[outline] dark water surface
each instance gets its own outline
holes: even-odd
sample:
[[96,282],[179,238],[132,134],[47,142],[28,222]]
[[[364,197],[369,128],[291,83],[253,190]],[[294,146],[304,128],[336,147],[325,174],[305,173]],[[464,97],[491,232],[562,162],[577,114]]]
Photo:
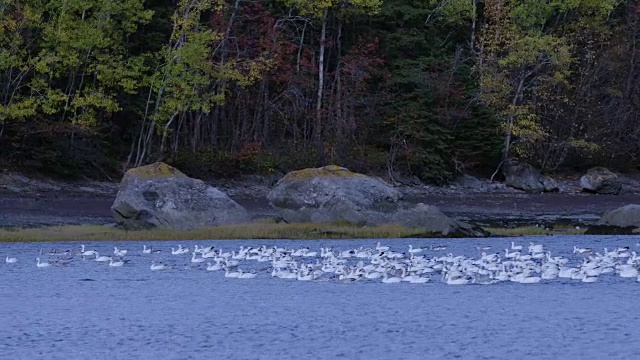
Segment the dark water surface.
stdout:
[[[163,250],[162,254],[142,255],[142,242],[86,242],[87,248],[109,255],[114,245],[130,250],[124,268],[110,268],[107,264],[81,260],[77,257],[66,267],[36,268],[35,259],[41,249],[46,253],[52,249],[79,251],[79,243],[0,243],[0,359],[419,359],[635,359],[640,352],[640,282],[608,275],[596,283],[586,284],[570,280],[555,280],[527,285],[508,282],[491,285],[447,286],[435,275],[428,284],[385,284],[378,282],[341,283],[333,281],[306,282],[271,278],[268,263],[251,262],[250,266],[260,271],[255,279],[227,279],[222,272],[204,271],[205,264],[192,269],[187,266],[191,257],[170,255],[169,249],[178,242],[144,242]],[[525,247],[531,241],[544,244],[553,254],[575,258],[571,251],[575,245],[592,247],[597,250],[627,245],[636,250],[639,237],[554,237],[516,238]],[[513,239],[457,239],[451,240],[415,239],[387,240],[381,242],[403,252],[409,245],[445,244],[449,247],[444,253],[472,256],[478,255],[477,246],[491,244],[493,252],[503,250]],[[186,245],[214,245],[230,251],[249,245],[307,246],[315,250],[330,245],[337,249],[375,246],[376,240],[269,241],[179,242]],[[151,258],[172,261],[178,268],[165,271],[149,271]],[[20,258],[17,264],[4,264],[6,254]]]

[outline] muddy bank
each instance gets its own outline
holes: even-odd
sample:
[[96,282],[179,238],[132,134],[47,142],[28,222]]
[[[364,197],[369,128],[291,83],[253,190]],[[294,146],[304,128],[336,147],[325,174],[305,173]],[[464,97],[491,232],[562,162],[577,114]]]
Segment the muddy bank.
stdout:
[[[545,194],[538,195],[518,194],[425,194],[418,197],[410,197],[410,201],[437,205],[447,214],[479,225],[512,226],[539,224],[550,225],[558,221],[562,221],[572,224],[591,224],[606,211],[631,203],[640,203],[640,195],[636,194],[623,196],[601,195]],[[109,211],[114,197],[70,197],[62,195],[55,197],[49,196],[27,197],[0,197],[0,227],[26,227],[71,224],[105,224],[113,222]],[[254,218],[276,216],[264,197],[237,196],[230,196],[249,210]]]
[[[562,193],[530,194],[498,186],[490,191],[476,191],[464,188],[419,186],[399,188],[410,202],[432,204],[437,206],[448,215],[482,226],[517,226],[538,224],[548,226],[558,222],[588,225],[594,222],[605,212],[630,203],[640,204],[640,192],[628,191],[622,195],[599,195],[582,193],[572,182],[566,182]],[[72,224],[106,224],[114,222],[109,210],[117,191],[118,184],[105,182],[62,182],[46,179],[32,179],[19,175],[0,175],[0,227],[27,227]],[[253,178],[243,181],[212,181],[212,185],[218,187],[250,212],[254,218],[276,216],[275,212],[267,202],[266,195],[273,184],[274,179]]]

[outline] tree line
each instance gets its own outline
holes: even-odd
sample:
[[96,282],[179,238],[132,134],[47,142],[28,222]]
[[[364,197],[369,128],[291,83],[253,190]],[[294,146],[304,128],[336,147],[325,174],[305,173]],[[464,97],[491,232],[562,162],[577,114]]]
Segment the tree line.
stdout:
[[444,184],[460,171],[498,177],[507,162],[524,160],[546,171],[581,170],[598,164],[621,170],[636,169],[640,152],[640,65],[640,0],[631,0],[161,0],[0,0],[0,162],[5,168],[26,169],[54,175],[117,178],[124,169],[160,160],[174,164],[192,175],[203,177],[275,172],[334,163],[356,171],[384,173],[394,182],[413,177]]

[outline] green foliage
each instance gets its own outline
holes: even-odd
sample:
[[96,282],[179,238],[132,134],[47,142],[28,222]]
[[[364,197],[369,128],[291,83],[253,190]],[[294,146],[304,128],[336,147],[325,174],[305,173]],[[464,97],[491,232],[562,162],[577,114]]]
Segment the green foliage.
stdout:
[[171,164],[180,169],[187,175],[199,178],[234,178],[245,175],[257,174],[264,175],[270,175],[283,168],[281,159],[266,151],[262,147],[259,143],[249,143],[238,150],[233,152],[219,151],[212,149],[202,149],[195,154],[184,151],[177,154],[174,158],[170,160]]
[[[389,164],[396,170],[442,184],[455,171],[493,172],[504,147],[504,157],[515,156],[549,170],[565,164],[634,166],[640,157],[640,144],[637,128],[640,99],[636,80],[640,75],[637,52],[640,11],[635,3],[616,0],[397,0],[316,0],[244,1],[224,0],[0,0],[0,156],[11,167],[27,166],[51,174],[74,176],[88,173],[110,176],[126,162],[141,164],[166,156],[194,176],[203,177],[269,173],[339,163],[359,172],[386,172]],[[323,77],[319,76],[320,51],[324,53]]]
[[374,14],[378,12],[382,3],[382,0],[350,0],[348,6],[345,6],[345,2],[342,0],[283,0],[286,5],[297,8],[302,15],[309,16],[317,19],[322,18],[323,14],[326,9],[338,9],[344,13],[359,13]]
[[[537,113],[536,100],[541,98],[547,101],[566,101],[566,93],[558,93],[553,90],[559,87],[570,87],[571,68],[576,59],[574,55],[575,51],[566,37],[566,30],[574,21],[583,21],[587,23],[603,21],[616,4],[617,0],[610,0],[602,2],[566,0],[557,0],[550,3],[540,0],[513,2],[501,0],[485,1],[486,33],[482,45],[485,52],[479,55],[483,65],[479,69],[481,76],[482,99],[500,114],[503,120],[503,131],[505,138],[505,149],[504,158],[509,157],[512,148],[519,157],[528,158],[532,148],[544,143],[557,142],[543,124]],[[581,16],[566,16],[570,13]]]
[[[397,170],[414,174],[424,180],[440,183],[445,183],[454,171],[456,161],[471,163],[486,153],[484,149],[472,149],[483,135],[495,139],[495,124],[484,124],[490,117],[476,117],[467,110],[476,87],[470,74],[470,63],[463,61],[458,44],[469,37],[459,25],[470,10],[469,4],[464,2],[435,2],[399,1],[385,3],[382,10],[384,29],[383,35],[392,76],[393,95],[383,109],[387,119],[385,128],[389,136],[389,146],[392,150]],[[467,132],[464,128],[471,124],[486,130],[481,137],[476,129]],[[425,19],[436,19],[426,23]]]

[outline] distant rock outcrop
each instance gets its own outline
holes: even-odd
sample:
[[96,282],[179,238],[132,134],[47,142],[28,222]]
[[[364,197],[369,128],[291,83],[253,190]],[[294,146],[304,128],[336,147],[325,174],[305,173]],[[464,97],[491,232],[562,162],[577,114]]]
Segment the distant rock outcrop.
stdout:
[[427,233],[439,234],[446,237],[485,237],[491,234],[481,228],[452,218],[441,212],[437,206],[420,203],[414,207],[410,208],[400,208],[393,214],[391,222],[401,224],[410,228],[424,228]]
[[630,204],[605,213],[595,225],[590,227],[585,234],[636,234],[640,233],[640,205],[634,204]]
[[362,174],[354,173],[345,168],[333,165],[319,168],[312,168],[291,172],[281,179],[268,195],[269,202],[286,222],[336,222],[345,221],[353,224],[366,225],[399,224],[414,228],[423,228],[428,232],[444,236],[486,236],[486,232],[448,217],[435,207],[422,204],[412,207],[404,202],[402,194],[391,186],[380,180]]
[[522,163],[520,164],[507,166],[505,169],[505,184],[511,187],[533,193],[548,192],[555,192],[559,191],[559,187],[556,181],[549,177],[541,174],[541,171],[526,163]]
[[157,163],[128,170],[121,181],[118,193],[111,209],[116,222],[127,229],[138,229],[156,227],[166,227],[180,229],[186,229],[225,224],[245,222],[249,220],[249,216],[245,209],[231,199],[224,193],[200,180],[191,178],[174,168],[164,163]]
[[584,191],[601,194],[617,195],[621,193],[622,187],[622,182],[619,178],[618,175],[603,167],[597,167],[588,170],[587,173],[580,178],[580,184]]

